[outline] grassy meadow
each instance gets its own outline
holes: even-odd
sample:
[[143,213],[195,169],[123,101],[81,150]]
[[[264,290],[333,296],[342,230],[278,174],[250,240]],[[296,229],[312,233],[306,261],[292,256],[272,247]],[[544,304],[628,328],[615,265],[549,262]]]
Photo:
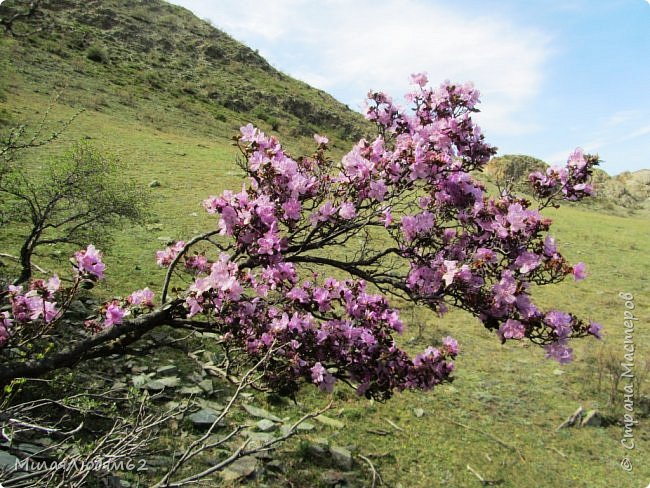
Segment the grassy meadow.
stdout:
[[[400,341],[415,353],[448,334],[456,338],[461,346],[455,382],[429,393],[402,393],[383,404],[358,398],[343,386],[334,392],[334,410],[328,414],[346,424],[340,431],[323,425],[283,445],[280,457],[286,468],[283,485],[266,480],[250,481],[251,486],[333,487],[322,476],[332,468],[312,462],[306,454],[306,443],[320,437],[353,450],[358,479],[347,486],[370,486],[370,471],[360,455],[372,461],[386,486],[407,488],[500,486],[507,487],[618,487],[645,488],[650,482],[650,339],[648,298],[650,290],[650,221],[645,213],[622,216],[601,213],[576,205],[546,212],[555,221],[552,230],[564,255],[572,262],[585,261],[590,276],[584,281],[540,288],[534,292],[539,305],[565,310],[604,324],[604,340],[574,341],[575,362],[563,366],[545,359],[542,349],[524,342],[500,345],[498,338],[466,313],[455,311],[440,319],[423,310],[405,307],[403,315],[408,327]],[[217,225],[203,210],[200,201],[227,188],[241,189],[242,179],[235,162],[237,151],[230,140],[240,125],[252,121],[271,133],[274,125],[296,153],[313,147],[314,122],[299,131],[296,118],[267,120],[254,110],[208,109],[205,101],[194,95],[160,91],[126,83],[99,82],[107,68],[79,55],[53,56],[56,47],[39,38],[31,43],[43,53],[41,63],[30,65],[16,57],[24,48],[6,39],[1,52],[14,61],[3,77],[0,113],[5,119],[3,131],[16,122],[34,126],[48,109],[45,134],[84,108],[58,141],[39,150],[25,153],[27,169],[49,155],[61,153],[76,141],[86,140],[128,163],[125,176],[147,188],[151,198],[150,219],[140,225],[130,225],[113,231],[113,245],[105,253],[107,279],[94,291],[103,299],[147,286],[159,293],[164,273],[155,265],[154,252],[165,247],[170,240],[188,239]],[[612,395],[612,380],[624,355],[623,303],[618,292],[633,293],[638,321],[634,332],[636,389],[633,429],[635,448],[627,452],[622,446],[624,408],[620,391]],[[295,404],[255,393],[255,402],[282,417],[298,418],[299,413],[328,402],[329,397],[308,386]],[[579,406],[600,411],[604,420],[601,426],[555,430]],[[34,261],[41,266],[64,273],[68,257],[56,249],[45,249]],[[6,225],[0,232],[0,252],[17,254],[20,229]],[[324,127],[321,132],[331,137],[336,157],[351,144]],[[178,359],[173,351],[151,358],[152,365]],[[634,465],[631,472],[624,471],[619,463],[626,454]],[[160,445],[174,445],[172,434],[164,434]],[[61,99],[51,106],[53,97],[60,91]],[[6,273],[14,264],[6,260]],[[161,186],[148,188],[155,179]],[[57,83],[47,81],[49,72]],[[129,72],[119,71],[125,80]],[[146,487],[146,477],[139,480]]]

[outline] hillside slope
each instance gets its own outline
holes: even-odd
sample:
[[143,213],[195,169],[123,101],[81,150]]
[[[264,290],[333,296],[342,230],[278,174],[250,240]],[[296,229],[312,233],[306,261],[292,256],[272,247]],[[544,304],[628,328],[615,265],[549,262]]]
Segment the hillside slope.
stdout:
[[[256,52],[238,42],[185,9],[159,0],[90,0],[46,0],[41,3],[41,15],[24,22],[23,31],[43,29],[24,38],[4,36],[0,58],[9,60],[7,71],[10,85],[39,92],[63,91],[62,101],[74,107],[112,113],[163,129],[172,126],[207,135],[231,133],[233,126],[245,121],[256,122],[289,137],[311,136],[314,132],[323,131],[337,139],[356,140],[369,128],[361,116],[325,93],[287,76],[274,68]],[[24,8],[25,2],[9,0],[0,5],[0,17],[9,17],[15,9]],[[5,125],[12,122],[6,113],[3,118]]]

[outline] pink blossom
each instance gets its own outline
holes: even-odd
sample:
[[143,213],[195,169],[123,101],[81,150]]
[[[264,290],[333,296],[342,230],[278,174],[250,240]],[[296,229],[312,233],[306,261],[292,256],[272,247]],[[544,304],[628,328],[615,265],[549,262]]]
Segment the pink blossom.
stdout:
[[508,319],[505,323],[501,325],[498,332],[500,336],[504,339],[520,339],[524,338],[525,334],[525,329],[524,325],[520,322],[516,320],[512,319]]
[[336,209],[328,199],[319,209],[318,211],[310,215],[310,222],[314,227],[320,222],[326,222],[330,220],[332,216],[336,214]]
[[299,201],[295,198],[291,198],[282,204],[282,208],[284,211],[284,217],[288,219],[295,220],[300,220],[301,216],[301,205]]
[[375,180],[370,183],[370,191],[368,192],[368,196],[375,199],[379,202],[383,201],[388,190],[384,180]]
[[135,305],[140,305],[146,307],[153,307],[153,301],[154,293],[147,287],[143,289],[135,291],[129,296],[127,300],[130,304]]
[[98,279],[102,279],[104,276],[105,265],[101,260],[101,253],[91,244],[89,244],[86,249],[75,253],[76,265],[79,272],[88,274],[94,276]]
[[388,228],[392,223],[393,221],[393,217],[390,208],[385,208],[387,209],[382,210],[382,217],[380,220],[384,223],[384,227]]
[[422,72],[422,73],[411,74],[410,79],[411,83],[415,84],[421,87],[424,87],[428,82],[428,78],[426,73]]
[[170,265],[176,258],[179,252],[181,252],[185,246],[185,242],[181,240],[161,251],[156,251],[156,261],[159,266],[166,267]]
[[60,279],[59,279],[58,275],[54,274],[53,276],[49,278],[46,284],[46,287],[50,295],[50,296],[55,293],[60,289],[61,283]]
[[356,211],[355,207],[352,203],[348,202],[343,202],[345,203],[342,203],[338,212],[340,217],[346,220],[350,220],[356,216]]
[[333,386],[335,382],[335,378],[324,368],[320,362],[318,362],[310,369],[312,381],[319,386],[322,391],[330,392],[333,390]]
[[517,286],[511,271],[507,270],[502,273],[502,277],[499,283],[494,285],[493,287],[495,306],[499,307],[503,307],[513,303],[516,301],[515,293]]
[[326,145],[329,141],[329,139],[327,137],[316,134],[313,135],[314,139],[318,145]]
[[557,361],[561,364],[565,364],[572,361],[572,349],[567,346],[565,340],[561,340],[544,346],[546,353],[546,358],[553,359]]
[[544,254],[549,257],[553,256],[557,253],[557,249],[556,245],[555,240],[552,236],[548,235],[545,237],[544,244]]
[[120,307],[118,303],[113,302],[108,305],[106,310],[104,324],[105,327],[109,327],[115,325],[123,323],[123,319],[126,314],[126,311]]
[[573,321],[571,316],[567,313],[554,310],[548,312],[545,316],[544,321],[553,328],[554,331],[558,338],[563,339],[569,337],[572,331],[572,325]]
[[197,273],[203,273],[207,272],[210,268],[210,264],[206,256],[201,254],[196,254],[185,258],[185,269]]
[[577,263],[574,267],[573,265],[572,271],[575,281],[580,281],[586,278],[587,274],[586,271],[586,267],[585,263],[581,262]]
[[590,321],[590,325],[588,331],[591,335],[595,336],[598,339],[602,339],[602,325],[596,322],[592,321]]
[[449,336],[446,336],[442,341],[443,345],[447,348],[452,355],[457,355],[459,350],[458,343],[456,340]]
[[540,263],[540,257],[536,254],[528,251],[524,251],[516,259],[514,264],[517,268],[522,274],[526,274],[538,267]]
[[257,136],[259,132],[257,128],[256,128],[250,123],[240,128],[241,136],[240,140],[244,142],[251,142],[255,141]]
[[4,346],[8,341],[10,337],[9,329],[13,322],[10,318],[9,312],[0,312],[0,346]]
[[453,282],[454,278],[458,272],[457,265],[457,261],[452,261],[444,260],[444,266],[445,272],[442,277],[445,282],[446,286],[450,286]]

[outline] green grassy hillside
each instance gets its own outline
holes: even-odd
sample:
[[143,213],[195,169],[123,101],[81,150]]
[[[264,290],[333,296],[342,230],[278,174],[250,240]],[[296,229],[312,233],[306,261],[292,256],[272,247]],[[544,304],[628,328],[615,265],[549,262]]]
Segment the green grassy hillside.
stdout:
[[[415,351],[449,333],[461,343],[456,382],[430,393],[400,394],[386,404],[368,403],[344,388],[336,391],[336,415],[346,428],[319,430],[302,438],[326,437],[371,459],[388,487],[473,487],[483,485],[469,466],[492,484],[507,487],[645,487],[650,481],[650,441],[648,356],[650,333],[647,326],[650,265],[650,221],[640,217],[623,217],[572,207],[549,211],[560,248],[570,261],[586,261],[591,276],[582,283],[569,282],[535,291],[540,304],[565,309],[605,324],[604,341],[585,340],[575,345],[576,362],[565,366],[543,359],[543,351],[526,344],[501,346],[496,338],[465,313],[453,312],[443,319],[407,307],[404,315],[410,325],[401,340]],[[107,279],[98,292],[103,295],[120,294],[145,286],[159,291],[163,274],[154,264],[154,252],[173,239],[188,238],[216,225],[199,207],[203,197],[242,185],[230,139],[239,126],[250,121],[278,135],[295,151],[313,146],[312,133],[328,134],[338,155],[370,127],[328,95],[278,72],[254,52],[184,10],[158,1],[56,1],[46,1],[47,28],[23,39],[1,38],[0,56],[4,63],[0,112],[5,130],[14,123],[37,124],[57,92],[63,95],[49,110],[46,132],[84,109],[58,142],[27,154],[32,164],[84,138],[128,162],[127,176],[145,185],[156,179],[161,185],[152,189],[151,220],[143,225],[117,230],[113,247],[106,253]],[[623,303],[618,292],[634,293],[639,320],[634,336],[638,385],[635,407],[635,450],[626,452],[621,446],[623,410],[622,394],[611,394],[612,376],[624,355]],[[332,471],[305,460],[303,443],[288,443],[282,456],[288,482],[279,486],[334,486],[322,477]],[[579,406],[601,411],[605,420],[603,426],[555,431],[557,426]],[[15,254],[18,241],[14,230],[6,226],[0,233],[0,251]],[[35,261],[50,269],[64,268],[66,259],[51,249]],[[326,398],[309,388],[299,400],[306,405],[325,404]],[[633,460],[633,472],[624,472],[618,464],[626,453]],[[295,414],[300,407],[286,403],[281,410],[270,404],[282,416]],[[15,2],[6,0],[0,9],[9,9]],[[422,336],[414,324],[426,323]],[[357,470],[363,471],[363,461],[358,460]],[[260,404],[267,398],[258,393]]]

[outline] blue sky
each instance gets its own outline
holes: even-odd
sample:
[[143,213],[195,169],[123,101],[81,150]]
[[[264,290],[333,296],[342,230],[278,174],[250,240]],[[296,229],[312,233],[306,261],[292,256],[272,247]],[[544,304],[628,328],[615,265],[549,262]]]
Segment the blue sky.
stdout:
[[600,155],[605,170],[611,174],[650,167],[650,0],[570,0],[520,1],[462,0],[451,1],[419,0],[173,0],[258,51],[278,69],[326,91],[358,111],[369,88],[386,91],[398,100],[408,88],[408,74],[425,71],[435,85],[446,79],[459,82],[473,81],[482,93],[479,120],[488,141],[499,147],[499,153],[526,153],[553,163],[561,163],[576,146]]

